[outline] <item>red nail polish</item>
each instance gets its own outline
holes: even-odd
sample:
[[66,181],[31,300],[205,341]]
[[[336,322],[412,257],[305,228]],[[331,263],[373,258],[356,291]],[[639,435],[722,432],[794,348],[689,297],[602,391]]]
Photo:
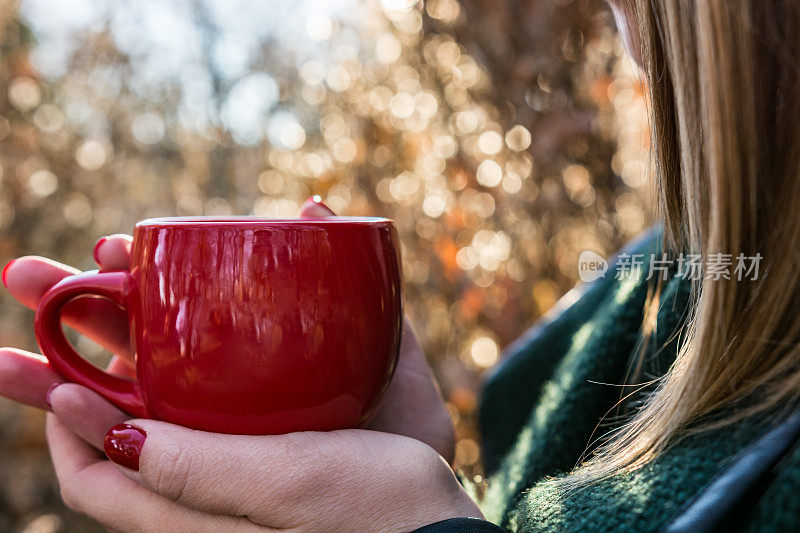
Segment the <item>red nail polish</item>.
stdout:
[[2,280],[3,284],[7,287],[7,280],[6,282],[7,273],[12,264],[17,260],[13,259],[7,263],[4,268],[2,272]]
[[112,462],[135,471],[139,471],[139,462],[140,454],[146,438],[146,432],[139,428],[129,424],[118,424],[110,429],[104,440],[104,450],[107,456]]
[[49,388],[46,393],[46,398],[45,396],[46,403],[48,406],[52,406],[51,401],[51,396],[53,392],[56,388],[62,384],[62,383],[58,382],[60,383],[53,383]]
[[93,250],[93,256],[95,261],[98,265],[100,264],[98,255],[98,251],[101,245],[107,240],[109,240],[107,236],[99,239],[95,245],[94,249]]

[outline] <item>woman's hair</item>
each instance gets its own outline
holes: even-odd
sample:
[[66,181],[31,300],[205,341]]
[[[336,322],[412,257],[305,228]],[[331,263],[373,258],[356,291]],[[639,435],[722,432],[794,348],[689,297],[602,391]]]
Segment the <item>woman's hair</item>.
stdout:
[[[793,405],[800,397],[800,7],[796,0],[627,0],[622,7],[637,24],[642,66],[649,91],[653,156],[668,250],[702,254],[704,261],[715,253],[728,254],[735,266],[737,255],[762,256],[757,280],[701,279],[693,287],[692,305],[677,360],[632,418],[564,482],[573,488],[649,460],[689,432],[708,430],[752,415],[772,413]],[[729,413],[708,423],[706,414]]]

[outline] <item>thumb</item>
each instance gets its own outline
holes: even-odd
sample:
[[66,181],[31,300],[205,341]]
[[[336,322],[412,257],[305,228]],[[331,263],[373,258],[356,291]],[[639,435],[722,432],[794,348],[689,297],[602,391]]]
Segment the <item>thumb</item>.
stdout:
[[[379,432],[353,429],[327,432],[307,432],[265,436],[230,435],[198,431],[158,421],[138,419],[111,428],[105,440],[105,452],[124,474],[146,488],[185,507],[218,515],[245,516],[254,523],[278,529],[304,529],[314,531],[360,531],[381,530],[406,524],[408,516],[424,510],[426,520],[401,529],[413,530],[424,524],[456,516],[481,516],[474,504],[464,493],[450,468],[436,452],[426,445],[413,439]],[[383,525],[374,524],[376,512],[380,514]]]
[[303,435],[325,435],[316,433],[263,436],[231,435],[198,431],[160,421],[137,419],[113,426],[104,439],[104,450],[109,459],[120,467],[125,475],[154,492],[184,506],[215,514],[242,516],[246,515],[258,523],[268,523],[273,527],[292,527],[292,523],[284,523],[291,498],[290,485],[296,490],[300,479],[304,479],[302,493],[311,493],[316,480],[311,465],[317,463],[301,451]]

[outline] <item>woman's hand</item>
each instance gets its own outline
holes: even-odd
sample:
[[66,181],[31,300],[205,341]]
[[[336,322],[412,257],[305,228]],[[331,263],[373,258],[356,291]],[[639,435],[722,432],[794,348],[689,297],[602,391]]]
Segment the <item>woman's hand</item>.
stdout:
[[[411,323],[406,319],[404,323],[402,339],[397,366],[393,377],[375,412],[364,428],[415,438],[427,444],[449,462],[453,460],[455,448],[455,436],[453,424]],[[336,215],[316,196],[307,200],[301,207],[301,216],[322,217]]]
[[[415,438],[427,444],[435,450],[449,463],[453,461],[455,449],[455,436],[453,424],[411,323],[406,319],[404,323],[402,339],[399,356],[395,373],[374,414],[364,428]],[[336,215],[316,196],[307,200],[301,207],[300,216],[321,217]]]
[[[197,431],[162,422],[147,420],[128,420],[125,428],[116,427],[106,438],[106,429],[126,420],[126,415],[86,388],[73,384],[58,385],[49,395],[53,413],[48,415],[47,436],[65,503],[117,530],[237,531],[266,528],[305,531],[408,531],[437,521],[460,516],[481,517],[479,510],[460,486],[446,462],[429,446],[407,437],[367,430],[297,433],[273,436],[236,436]],[[105,460],[91,445],[100,449],[104,444],[107,455],[125,467]]]
[[[65,306],[63,317],[64,322],[116,354],[112,359],[107,370],[118,375],[134,377],[134,372],[129,351],[128,324],[126,313],[110,301],[91,297],[83,297],[74,300]],[[18,402],[47,410],[46,396],[50,387],[63,381],[51,368],[46,359],[40,355],[13,348],[0,348],[0,395]],[[40,257],[30,256],[17,259],[8,264],[2,273],[3,282],[11,294],[25,306],[35,309],[42,296],[54,285],[65,277],[79,273],[77,269]],[[101,239],[95,247],[94,257],[102,271],[128,270],[131,238],[127,236],[117,235]]]
[[[405,321],[400,353],[395,374],[371,419],[365,424],[364,428],[412,437],[429,445],[450,463],[453,459],[455,444],[453,425],[418,341],[409,322]],[[83,297],[70,302],[62,314],[64,322],[116,354],[107,368],[113,373],[135,378],[131,360],[127,316],[123,310],[107,300],[91,297]],[[63,380],[52,371],[46,360],[39,355],[12,348],[0,348],[0,395],[22,403],[46,409],[46,394],[50,386]],[[18,259],[9,264],[3,273],[3,281],[12,296],[31,309],[35,309],[44,293],[66,276],[77,274],[78,270],[42,257],[31,256]],[[129,266],[131,236],[115,235],[99,240],[93,252],[101,271],[127,270]],[[330,209],[314,197],[306,201],[301,208],[300,216],[321,217],[334,215]]]
[[455,435],[452,421],[443,401],[426,359],[410,323],[405,319],[399,358],[394,376],[375,413],[364,428],[413,438],[425,443],[435,450],[449,463],[453,461],[455,446]]
[[[99,447],[106,430],[127,416],[85,388],[63,382],[42,356],[11,348],[0,349],[0,395],[46,410],[52,400],[54,414],[48,414],[47,432],[66,503],[116,528],[139,530],[147,517],[157,517],[159,529],[256,527],[253,517],[265,519],[259,523],[273,526],[271,519],[294,520],[301,529],[364,529],[408,529],[453,516],[481,516],[477,509],[461,489],[442,458],[453,460],[454,434],[451,421],[411,327],[406,322],[397,370],[375,414],[363,430],[262,437],[239,437],[198,432],[159,422],[136,421],[151,439],[142,450],[140,473],[126,472],[125,476],[86,443]],[[108,371],[133,378],[126,313],[104,299],[79,297],[64,308],[64,322],[115,353]],[[25,257],[10,263],[3,273],[3,280],[12,295],[33,310],[48,289],[65,277],[79,271],[41,257]],[[94,254],[102,272],[128,269],[131,239],[127,236],[114,236],[99,241]],[[231,501],[225,499],[236,485],[242,494],[255,490],[250,472],[258,482],[258,492],[267,500],[257,507],[258,497],[247,500],[248,519],[207,512]],[[193,474],[187,477],[207,499],[174,502],[168,496],[186,491],[170,492],[167,475],[180,477],[184,471]],[[180,462],[172,466],[185,470],[167,472],[156,457],[167,457],[181,439],[194,438],[178,449]],[[306,202],[302,215],[323,217],[332,213],[323,205]],[[285,515],[271,515],[271,508],[288,510]],[[228,469],[236,460],[243,471]],[[218,460],[206,459],[209,453]]]

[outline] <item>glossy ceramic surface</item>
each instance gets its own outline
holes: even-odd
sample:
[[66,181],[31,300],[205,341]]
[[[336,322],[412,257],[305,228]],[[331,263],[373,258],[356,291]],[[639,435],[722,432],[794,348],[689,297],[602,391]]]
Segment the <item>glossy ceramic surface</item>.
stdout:
[[[44,296],[35,317],[37,337],[44,354],[65,378],[86,385],[134,415],[160,419],[204,430],[245,434],[262,434],[355,427],[367,418],[390,379],[398,355],[402,322],[400,268],[397,236],[392,222],[386,219],[335,217],[318,219],[260,220],[245,218],[205,219],[153,219],[136,224],[130,272],[87,273],[65,279]],[[60,332],[59,309],[77,295],[91,293],[110,298],[128,310],[135,347],[138,383],[108,375],[78,356]]]

